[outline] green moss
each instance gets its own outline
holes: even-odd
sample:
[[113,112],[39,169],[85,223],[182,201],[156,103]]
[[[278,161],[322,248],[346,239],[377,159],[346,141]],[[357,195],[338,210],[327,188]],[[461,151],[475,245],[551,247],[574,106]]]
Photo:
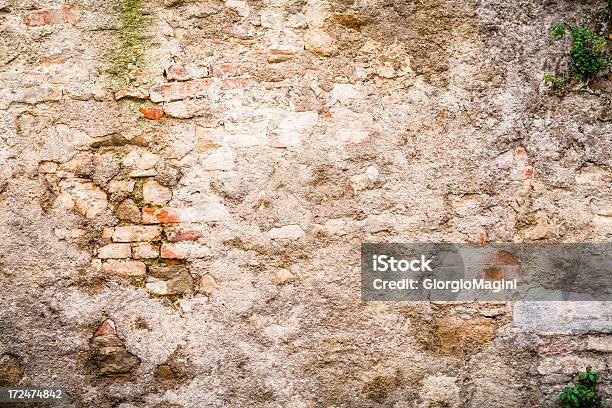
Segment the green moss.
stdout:
[[150,44],[145,34],[146,27],[152,23],[151,17],[143,14],[143,2],[147,0],[115,0],[121,26],[116,43],[108,58],[110,64],[109,71],[116,86],[122,86],[129,85],[135,87],[140,85],[137,80],[138,73],[146,63],[145,58],[145,52]]

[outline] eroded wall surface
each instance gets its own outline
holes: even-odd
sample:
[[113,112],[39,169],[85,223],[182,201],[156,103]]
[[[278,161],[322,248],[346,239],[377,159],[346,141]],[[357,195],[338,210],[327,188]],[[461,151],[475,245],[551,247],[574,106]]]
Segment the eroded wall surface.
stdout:
[[606,2],[571,1],[345,0],[84,0],[80,1],[0,0],[0,383],[64,386],[73,397],[66,407],[505,407],[554,406],[559,392],[588,363],[609,379],[611,311],[605,304],[541,305],[412,303],[359,301],[359,249],[361,242],[451,242],[604,241],[612,238],[611,81],[605,72],[584,89],[577,85],[559,94],[544,87],[541,75],[567,65],[568,39],[554,42],[546,33],[559,19],[607,31]]

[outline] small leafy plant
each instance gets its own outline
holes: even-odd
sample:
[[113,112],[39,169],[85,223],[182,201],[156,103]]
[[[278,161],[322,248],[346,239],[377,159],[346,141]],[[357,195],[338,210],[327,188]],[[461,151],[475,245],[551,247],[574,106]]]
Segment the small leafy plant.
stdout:
[[550,32],[550,35],[554,37],[559,38],[564,37],[565,33],[565,25],[563,22],[559,22],[553,26]]
[[607,43],[605,39],[586,29],[577,27],[572,29],[572,47],[570,51],[575,71],[577,81],[583,81],[591,78],[603,67],[609,63],[608,59],[604,55]]
[[560,89],[564,87],[568,81],[568,78],[565,76],[559,76],[561,77],[556,76],[551,73],[546,73],[544,76],[544,81],[545,85],[550,86],[551,86],[555,89]]
[[592,408],[601,406],[601,398],[596,387],[599,380],[599,374],[592,370],[591,366],[587,366],[585,372],[580,372],[579,375],[577,384],[571,387],[565,387],[559,397],[563,408]]
[[[556,76],[551,73],[546,73],[544,77],[544,83],[548,86],[557,89],[563,88],[570,80],[572,76],[579,82],[586,82],[592,78],[604,67],[611,63],[610,59],[606,58],[606,53],[607,43],[606,39],[585,28],[577,27],[571,28],[572,44],[570,51],[570,55],[572,60],[572,64],[569,72],[561,76]],[[553,26],[550,31],[550,35],[556,38],[563,38],[566,33],[566,25],[562,21]]]

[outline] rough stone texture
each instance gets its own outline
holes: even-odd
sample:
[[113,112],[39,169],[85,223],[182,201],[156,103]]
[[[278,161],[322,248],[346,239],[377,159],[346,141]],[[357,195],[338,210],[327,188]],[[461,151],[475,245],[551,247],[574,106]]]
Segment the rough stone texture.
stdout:
[[174,266],[149,267],[149,276],[147,279],[145,287],[149,292],[158,295],[174,295],[185,294],[193,289],[193,280],[186,267],[179,265],[172,265]]
[[140,360],[133,354],[127,351],[123,342],[117,335],[115,327],[115,323],[111,320],[107,320],[97,329],[91,342],[91,354],[88,360],[89,365],[96,375],[101,376],[125,376],[131,374],[140,364]]
[[575,84],[559,93],[542,85],[543,73],[567,66],[569,39],[554,41],[546,34],[557,20],[583,25],[609,36],[604,1],[580,2],[423,0],[319,1],[86,0],[71,2],[44,0],[0,0],[0,277],[0,384],[64,386],[73,397],[66,407],[499,407],[556,406],[558,393],[585,363],[598,367],[610,391],[610,307],[605,304],[462,304],[361,302],[359,290],[359,249],[361,242],[448,242],[599,241],[612,239],[612,85],[608,69],[583,89]]
[[135,223],[140,222],[141,216],[141,212],[139,208],[134,201],[130,199],[127,199],[123,201],[116,207],[115,212],[116,216],[121,220],[129,221]]
[[172,197],[172,191],[168,188],[162,185],[154,180],[147,180],[143,186],[143,199],[146,203],[159,205],[163,205],[168,203]]
[[519,302],[515,305],[514,318],[516,326],[524,329],[535,330],[545,333],[579,333],[599,332],[612,334],[612,310],[607,302],[551,302]]
[[22,378],[24,374],[24,370],[22,365],[17,357],[13,355],[9,354],[3,354],[0,358],[0,386],[14,386],[18,385]]
[[424,402],[423,406],[430,407],[442,406],[443,407],[457,407],[461,406],[460,389],[456,383],[457,378],[444,376],[430,376],[423,379],[423,385],[420,396]]

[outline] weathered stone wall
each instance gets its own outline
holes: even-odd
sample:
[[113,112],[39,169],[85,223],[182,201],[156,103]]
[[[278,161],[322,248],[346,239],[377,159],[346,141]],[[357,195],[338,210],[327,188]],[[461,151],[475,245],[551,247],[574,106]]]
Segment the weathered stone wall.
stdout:
[[542,74],[566,65],[568,42],[551,40],[546,31],[559,20],[586,25],[602,33],[609,29],[604,1],[299,0],[0,0],[0,384],[65,386],[74,399],[63,407],[125,407],[504,407],[555,406],[558,393],[588,363],[601,372],[610,386],[612,310],[605,304],[554,304],[538,305],[361,302],[359,291],[359,248],[361,242],[443,242],[600,241],[612,238],[612,173],[611,78],[605,71],[585,89],[575,86],[559,95],[544,88]]

